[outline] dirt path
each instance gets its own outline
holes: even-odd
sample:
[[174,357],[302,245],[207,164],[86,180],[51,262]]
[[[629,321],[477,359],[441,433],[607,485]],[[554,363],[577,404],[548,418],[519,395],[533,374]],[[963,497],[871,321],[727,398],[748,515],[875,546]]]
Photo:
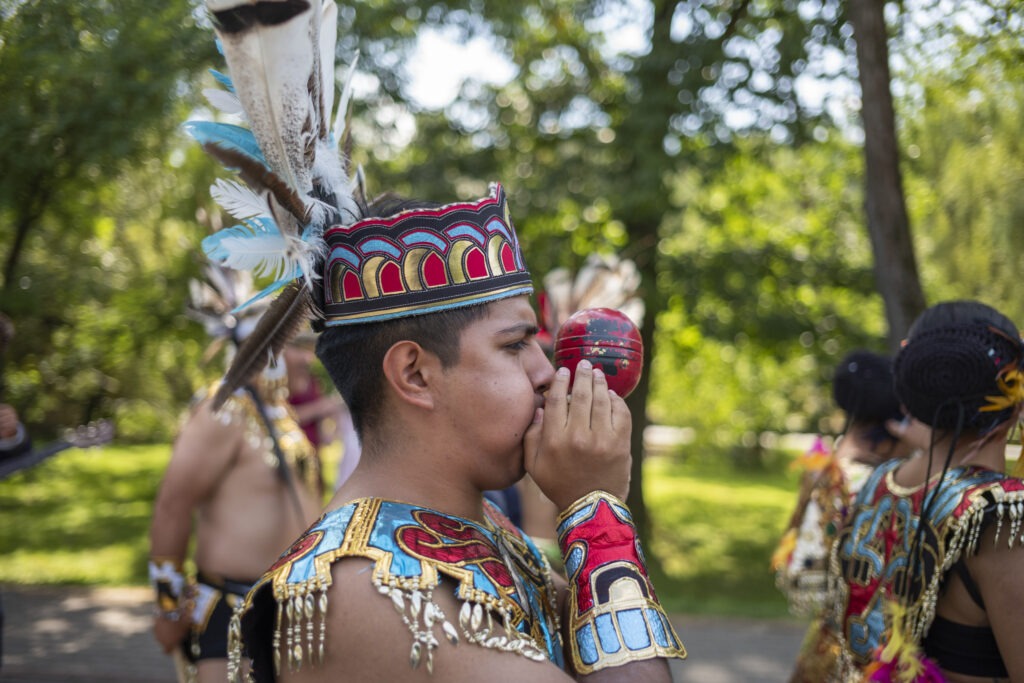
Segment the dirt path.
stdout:
[[[7,683],[176,683],[173,665],[150,637],[150,591],[145,588],[44,588],[4,586],[1,593],[4,605],[3,664],[0,680]],[[688,660],[673,666],[676,683],[768,683],[784,681],[803,633],[803,623],[785,620],[748,620],[679,616],[673,619],[690,655]]]

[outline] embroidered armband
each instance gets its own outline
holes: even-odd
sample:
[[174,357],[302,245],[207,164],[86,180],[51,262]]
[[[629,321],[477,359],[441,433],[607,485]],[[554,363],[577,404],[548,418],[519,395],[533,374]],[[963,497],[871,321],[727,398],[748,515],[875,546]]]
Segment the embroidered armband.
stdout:
[[686,651],[654,593],[629,510],[623,502],[609,493],[596,491],[575,502],[558,517],[558,540],[563,555],[570,588],[569,623],[569,655],[577,673],[586,674],[635,661],[657,658],[686,658]]
[[148,569],[150,582],[154,589],[156,604],[154,610],[154,615],[177,622],[183,615],[181,601],[185,586],[185,579],[177,563],[169,559],[159,558],[152,558],[148,564]]

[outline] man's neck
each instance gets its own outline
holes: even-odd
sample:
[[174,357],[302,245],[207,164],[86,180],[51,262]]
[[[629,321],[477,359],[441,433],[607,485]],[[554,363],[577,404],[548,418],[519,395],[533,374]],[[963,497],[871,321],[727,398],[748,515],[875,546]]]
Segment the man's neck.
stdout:
[[357,498],[375,497],[417,505],[455,516],[483,522],[483,499],[482,492],[466,487],[438,467],[430,467],[428,472],[425,463],[436,463],[441,461],[429,459],[423,452],[409,457],[369,452],[364,447],[359,464],[344,485],[336,492],[326,509],[335,509]]

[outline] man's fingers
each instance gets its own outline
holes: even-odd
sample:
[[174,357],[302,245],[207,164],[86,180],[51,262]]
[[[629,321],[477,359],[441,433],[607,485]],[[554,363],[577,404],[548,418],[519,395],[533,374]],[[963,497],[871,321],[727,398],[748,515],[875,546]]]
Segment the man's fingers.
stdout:
[[569,421],[579,428],[589,428],[591,424],[591,417],[594,373],[592,364],[589,360],[583,359],[576,365],[572,391],[572,400],[569,404],[568,409]]
[[606,376],[600,366],[596,366],[593,370],[593,395],[591,413],[591,422],[592,428],[597,429],[610,426],[610,409],[611,400]]
[[611,423],[613,430],[618,431],[624,429],[628,432],[631,431],[631,425],[632,415],[624,399],[618,396],[614,391],[610,391],[611,413]]
[[564,425],[567,419],[568,407],[568,395],[570,378],[571,374],[568,368],[562,367],[557,370],[555,378],[547,392],[544,409],[547,419],[555,425]]

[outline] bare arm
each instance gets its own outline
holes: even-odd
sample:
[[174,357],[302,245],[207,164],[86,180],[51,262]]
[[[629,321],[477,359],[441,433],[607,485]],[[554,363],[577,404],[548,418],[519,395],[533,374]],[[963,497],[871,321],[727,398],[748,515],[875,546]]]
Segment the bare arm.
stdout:
[[[211,495],[239,448],[242,432],[237,426],[223,424],[208,408],[205,402],[198,407],[182,430],[175,444],[156,499],[150,529],[150,557],[159,560],[166,560],[181,568],[183,564],[192,532],[193,514],[200,504]],[[158,616],[154,622],[154,635],[166,652],[170,652],[183,638],[188,626],[187,620],[172,621]]]
[[192,527],[192,515],[202,502],[210,497],[239,450],[243,432],[234,424],[223,425],[218,416],[211,413],[206,402],[198,407],[182,430],[175,444],[156,499],[150,533],[151,555],[184,559]]

